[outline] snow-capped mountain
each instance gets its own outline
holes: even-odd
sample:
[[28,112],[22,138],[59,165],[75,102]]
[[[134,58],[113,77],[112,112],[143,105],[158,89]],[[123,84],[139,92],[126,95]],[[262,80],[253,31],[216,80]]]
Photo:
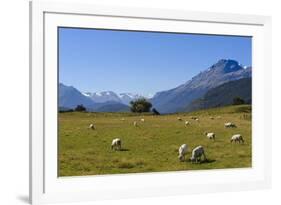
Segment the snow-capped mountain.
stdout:
[[129,111],[129,106],[126,105],[120,102],[120,100],[116,101],[112,101],[113,98],[109,96],[114,96],[113,92],[105,92],[100,94],[101,97],[108,96],[108,97],[108,101],[104,101],[100,100],[99,102],[92,101],[92,97],[99,94],[95,93],[95,95],[93,95],[89,93],[82,93],[77,89],[72,86],[68,86],[61,83],[59,85],[59,109],[61,110],[74,109],[77,105],[81,105],[81,104],[87,108],[87,110],[91,111],[100,112],[124,112]]
[[99,103],[112,102],[116,102],[121,103],[127,105],[133,100],[143,97],[142,95],[131,93],[124,93],[116,94],[115,92],[111,91],[104,91],[102,92],[93,92],[95,93],[87,92],[83,93],[84,96],[91,98],[94,102]]
[[118,95],[112,91],[105,91],[101,92],[96,92],[92,93],[90,92],[82,93],[86,96],[90,98],[95,102],[98,103],[102,103],[107,102],[109,101],[122,103],[122,102]]
[[120,111],[129,110],[128,106],[131,101],[142,97],[140,94],[126,93],[116,94],[115,92],[111,91],[96,92],[90,93],[92,92],[86,92],[82,93],[77,89],[72,86],[68,86],[61,83],[59,85],[59,107],[63,108],[74,109],[77,105],[81,104],[90,110],[96,111],[103,110],[108,110],[108,112]]
[[252,72],[251,67],[244,67],[234,60],[228,60],[222,59],[204,71],[195,76],[190,80],[183,84],[175,88],[169,90],[156,93],[154,97],[151,100],[152,104],[158,111],[166,113],[175,112],[179,111],[183,109],[190,103],[195,99],[202,97],[208,90],[214,88],[227,82],[236,80],[244,78],[251,78]]
[[120,92],[119,97],[122,103],[127,104],[125,105],[129,105],[129,103],[133,100],[143,97],[144,96],[138,95],[140,94],[126,93],[121,93]]

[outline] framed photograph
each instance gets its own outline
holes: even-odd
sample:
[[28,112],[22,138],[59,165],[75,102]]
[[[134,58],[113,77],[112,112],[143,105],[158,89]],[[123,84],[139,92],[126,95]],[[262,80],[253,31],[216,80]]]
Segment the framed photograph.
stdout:
[[262,16],[152,9],[124,8],[68,3],[30,2],[30,9],[30,189],[30,200],[32,204],[125,198],[243,190],[269,188],[271,184],[271,18]]

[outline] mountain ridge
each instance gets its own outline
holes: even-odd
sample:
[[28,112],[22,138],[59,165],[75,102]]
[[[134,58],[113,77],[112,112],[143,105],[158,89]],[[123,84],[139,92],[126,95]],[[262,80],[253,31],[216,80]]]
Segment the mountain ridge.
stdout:
[[180,85],[175,88],[169,90],[158,92],[155,95],[151,100],[152,103],[156,109],[163,113],[170,113],[175,112],[181,110],[189,104],[193,100],[198,98],[202,96],[210,89],[218,86],[222,84],[230,81],[237,80],[243,78],[247,78],[251,77],[251,67],[247,67],[245,68],[236,61],[234,60],[228,60],[222,59],[204,71],[200,72],[200,73],[189,80],[185,83]]
[[[205,70],[200,72],[189,80],[182,84],[174,88],[158,92],[151,98],[147,98],[160,113],[171,113],[186,109],[189,104],[205,95],[209,90],[217,87],[225,83],[245,78],[251,78],[252,74],[252,66],[243,66],[234,60],[228,59],[221,59]],[[59,106],[73,108],[80,104],[82,104],[91,110],[98,110],[98,108],[103,107],[105,111],[107,109],[111,111],[117,110],[128,110],[130,101],[131,101],[144,96],[137,94],[123,92],[118,94],[112,91],[92,92],[81,92],[72,86],[67,86],[61,83],[59,85]]]

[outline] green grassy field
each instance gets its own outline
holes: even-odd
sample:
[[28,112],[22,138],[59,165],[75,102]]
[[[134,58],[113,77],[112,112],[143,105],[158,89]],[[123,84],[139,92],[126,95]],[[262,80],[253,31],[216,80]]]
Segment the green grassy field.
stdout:
[[[59,113],[59,176],[73,176],[128,173],[170,171],[183,170],[192,170],[251,167],[252,163],[251,114],[251,107],[247,105],[241,106],[232,106],[201,111],[190,113],[180,113],[176,114],[155,116],[151,115],[141,115],[129,113],[85,113],[81,112]],[[188,161],[191,155],[192,149],[199,145],[203,145],[208,161],[196,164]],[[184,143],[188,145],[189,149],[185,162],[178,161],[178,149],[180,145]],[[122,151],[115,151],[111,150],[111,143],[113,138],[120,138],[122,141]],[[230,139],[231,135],[241,133],[245,141],[245,144],[231,144]],[[216,140],[214,141],[207,139],[203,132],[216,132]],[[225,128],[224,123],[229,121],[235,123],[238,128]],[[95,123],[96,130],[88,129],[89,124]],[[187,119],[191,124],[185,128],[184,121]],[[138,121],[139,127],[133,127],[133,121]],[[192,115],[199,118],[199,122],[191,119]],[[178,121],[176,117],[181,117],[183,121]],[[139,120],[144,117],[145,123]],[[214,120],[209,118],[214,116]],[[125,119],[123,122],[121,118]]]

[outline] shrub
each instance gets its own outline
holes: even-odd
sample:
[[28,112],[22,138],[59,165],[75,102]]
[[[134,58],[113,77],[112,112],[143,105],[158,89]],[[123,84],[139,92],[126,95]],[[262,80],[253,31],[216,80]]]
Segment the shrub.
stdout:
[[234,97],[236,98],[233,98],[233,105],[240,105],[245,104],[245,102],[242,98],[238,97]]
[[86,108],[81,104],[82,105],[77,105],[75,109],[75,111],[82,112],[82,111],[86,111]]

